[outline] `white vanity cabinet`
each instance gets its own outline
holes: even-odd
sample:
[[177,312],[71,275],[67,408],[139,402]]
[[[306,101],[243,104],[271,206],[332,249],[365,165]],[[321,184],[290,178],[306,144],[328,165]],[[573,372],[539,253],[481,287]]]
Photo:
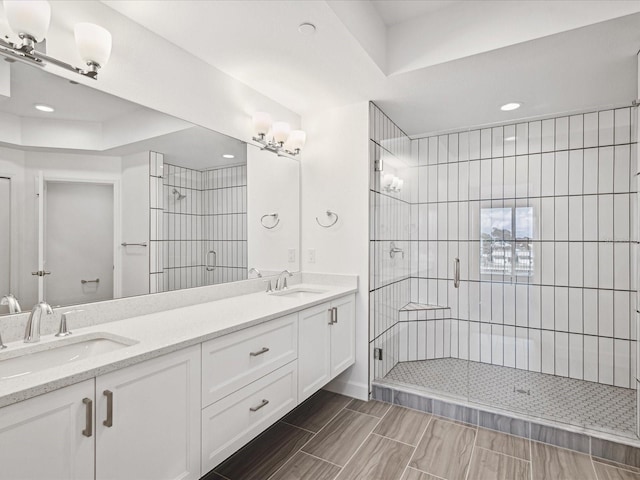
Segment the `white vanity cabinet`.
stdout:
[[84,480],[93,478],[94,474],[94,381],[88,380],[5,407],[0,410],[0,477],[13,480],[56,479]]
[[298,401],[302,402],[321,388],[355,362],[355,295],[349,295],[327,303],[310,308],[299,313],[299,360]]
[[200,379],[201,365],[200,344],[126,368],[96,378],[96,480],[165,479],[200,479]]

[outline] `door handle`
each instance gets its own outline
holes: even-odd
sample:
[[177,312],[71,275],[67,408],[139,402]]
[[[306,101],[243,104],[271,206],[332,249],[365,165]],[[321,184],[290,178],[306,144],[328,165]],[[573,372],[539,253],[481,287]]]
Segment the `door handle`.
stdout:
[[[214,250],[210,250],[206,255],[206,267],[205,267],[207,271],[212,271],[216,269],[217,265],[217,252]],[[210,260],[210,256],[213,255],[213,259],[212,263]]]
[[93,401],[88,398],[84,398],[83,403],[86,409],[86,420],[85,429],[81,431],[83,435],[87,437],[91,437],[93,433]]
[[334,323],[333,320],[333,308],[329,308],[328,310],[329,314],[329,320],[328,324],[331,325]]
[[333,319],[334,317],[333,323],[336,324],[338,323],[338,309],[337,307],[333,307],[332,309],[334,313],[333,314]]
[[48,271],[39,270],[39,271],[32,272],[30,273],[34,276],[38,276],[43,277],[46,275],[50,275],[52,273]]
[[460,262],[459,258],[455,258],[454,261],[454,286],[455,288],[459,288],[460,282]]
[[113,426],[113,394],[110,390],[106,390],[102,393],[107,399],[107,413],[106,420],[103,421],[103,425],[109,428]]

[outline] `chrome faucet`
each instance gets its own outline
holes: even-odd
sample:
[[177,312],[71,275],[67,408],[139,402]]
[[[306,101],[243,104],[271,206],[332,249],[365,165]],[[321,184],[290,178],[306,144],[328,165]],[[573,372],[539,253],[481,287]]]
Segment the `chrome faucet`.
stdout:
[[255,273],[257,274],[257,278],[262,278],[262,274],[259,269],[253,267],[248,271],[248,275],[252,275],[250,274]]
[[0,301],[0,305],[8,306],[10,314],[21,313],[21,308],[16,297],[10,293],[3,297]]
[[285,275],[286,274],[290,277],[294,276],[293,275],[290,271],[285,269],[279,275],[277,279],[275,289],[276,291],[285,290],[288,288],[287,285],[287,281]]
[[50,305],[43,301],[34,306],[28,319],[25,331],[24,340],[25,343],[32,343],[39,342],[40,340],[41,321],[43,315],[53,315],[53,310]]

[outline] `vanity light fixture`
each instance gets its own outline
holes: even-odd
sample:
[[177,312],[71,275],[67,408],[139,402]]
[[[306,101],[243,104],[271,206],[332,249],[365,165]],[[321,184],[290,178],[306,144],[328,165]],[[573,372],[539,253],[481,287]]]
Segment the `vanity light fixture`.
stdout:
[[306,143],[306,133],[301,130],[291,130],[289,124],[281,121],[273,122],[271,117],[268,113],[262,112],[256,112],[252,119],[254,134],[253,140],[263,146],[261,150],[266,150],[275,153],[280,156],[297,156]]
[[384,174],[384,172],[381,172],[381,185],[382,189],[388,192],[394,192],[398,193],[402,190],[404,182],[403,180],[391,174]]
[[10,59],[17,60],[43,67],[50,63],[93,79],[97,79],[99,69],[105,66],[110,56],[112,45],[112,36],[105,28],[89,23],[79,23],[74,26],[75,43],[80,56],[87,66],[85,69],[76,67],[36,50],[37,44],[44,41],[49,27],[51,15],[51,6],[47,0],[3,0],[4,9],[9,27],[20,39],[20,43],[14,43],[6,37],[0,37],[0,54]]
[[34,108],[42,112],[51,113],[55,111],[56,110],[52,107],[48,105],[42,104],[36,104],[35,103]]
[[521,107],[521,103],[515,102],[511,102],[503,105],[499,108],[503,111],[512,111],[517,109]]

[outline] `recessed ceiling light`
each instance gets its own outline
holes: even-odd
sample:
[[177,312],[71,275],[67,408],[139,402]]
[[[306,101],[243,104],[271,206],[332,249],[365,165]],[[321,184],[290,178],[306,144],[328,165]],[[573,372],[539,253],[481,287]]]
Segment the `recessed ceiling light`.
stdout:
[[222,157],[227,159],[231,159],[235,158],[235,156],[231,154],[223,154]]
[[521,107],[521,103],[516,102],[513,102],[502,105],[500,108],[503,111],[510,111],[515,110]]
[[56,110],[52,107],[47,105],[41,104],[35,104],[34,107],[38,110],[43,112],[50,113],[54,112]]
[[306,35],[312,35],[314,34],[316,30],[316,26],[314,24],[310,23],[303,23],[299,25],[298,30],[301,34]]

